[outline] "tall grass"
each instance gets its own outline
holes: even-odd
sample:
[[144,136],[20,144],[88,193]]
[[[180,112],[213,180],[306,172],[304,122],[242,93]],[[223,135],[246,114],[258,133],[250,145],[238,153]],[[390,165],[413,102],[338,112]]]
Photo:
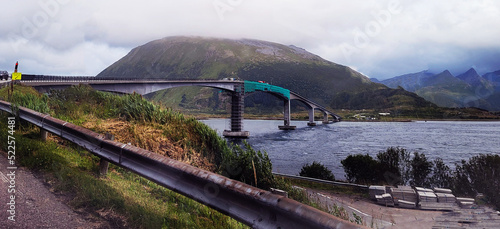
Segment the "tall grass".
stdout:
[[53,109],[58,111],[55,116],[64,120],[77,124],[81,124],[85,121],[82,117],[90,115],[100,119],[106,119],[116,117],[120,117],[128,121],[151,125],[164,130],[166,136],[178,144],[202,153],[202,155],[214,163],[219,165],[222,160],[222,155],[229,150],[226,141],[220,138],[214,130],[192,117],[186,117],[182,114],[171,109],[163,109],[159,106],[148,101],[138,94],[122,95],[123,96],[93,90],[91,87],[81,85],[69,88],[63,91],[53,91],[50,100],[50,104]]

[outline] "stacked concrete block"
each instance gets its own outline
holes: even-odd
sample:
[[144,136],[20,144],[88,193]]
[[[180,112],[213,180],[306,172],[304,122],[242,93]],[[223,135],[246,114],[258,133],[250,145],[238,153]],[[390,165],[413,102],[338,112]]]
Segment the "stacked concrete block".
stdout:
[[380,195],[376,195],[375,197],[377,201],[378,204],[386,206],[394,206],[394,201],[391,195],[392,194],[384,194]]
[[419,203],[434,203],[438,201],[437,198],[437,197],[433,190],[417,187],[414,189],[416,189],[418,197]]
[[435,193],[435,194],[437,197],[439,203],[455,203],[456,201],[456,199],[454,195],[453,194],[443,193]]
[[392,188],[391,191],[393,197],[395,202],[398,203],[399,200],[416,203],[417,201],[417,196],[415,190],[414,190],[409,186],[400,186],[397,188]]
[[397,203],[400,208],[412,209],[416,208],[416,204],[417,203],[408,201],[402,200],[397,200]]
[[465,198],[457,197],[456,200],[459,206],[463,208],[470,208],[475,204],[475,200],[471,198]]
[[434,190],[420,187],[415,187],[415,189],[417,192],[421,192],[434,193]]
[[386,188],[383,186],[370,186],[369,189],[369,195],[371,199],[376,200],[376,195],[381,195],[386,194]]
[[439,188],[435,188],[433,189],[435,193],[439,193],[452,194],[452,190],[451,189]]

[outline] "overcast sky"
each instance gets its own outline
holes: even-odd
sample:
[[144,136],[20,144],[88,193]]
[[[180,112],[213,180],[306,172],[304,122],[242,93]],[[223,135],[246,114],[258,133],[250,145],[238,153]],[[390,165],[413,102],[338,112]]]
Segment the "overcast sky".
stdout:
[[301,47],[330,61],[348,66],[368,76],[383,79],[407,73],[429,70],[437,73],[447,69],[457,76],[473,66],[480,74],[500,70],[500,1],[494,0],[412,0],[260,0],[186,0],[182,1],[164,0],[121,1],[115,0],[59,0],[15,1],[1,0],[0,22],[0,69],[12,72],[16,61],[20,62],[19,71],[25,73],[56,75],[95,75],[128,53],[132,48],[162,37],[184,35],[229,38],[248,38],[264,40]]

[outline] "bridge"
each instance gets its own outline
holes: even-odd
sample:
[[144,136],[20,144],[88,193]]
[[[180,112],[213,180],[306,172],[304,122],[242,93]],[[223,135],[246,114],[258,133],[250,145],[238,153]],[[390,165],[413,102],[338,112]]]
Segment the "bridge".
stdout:
[[319,110],[324,114],[323,123],[327,124],[330,123],[329,116],[332,116],[334,122],[339,122],[342,118],[324,107],[296,93],[284,88],[261,82],[245,81],[231,79],[219,80],[176,80],[154,79],[131,79],[115,78],[110,79],[106,78],[85,77],[52,76],[32,75],[23,75],[21,80],[16,81],[24,85],[33,87],[41,92],[48,92],[51,90],[60,90],[75,85],[83,84],[88,85],[97,90],[109,92],[127,94],[136,93],[144,95],[166,89],[178,87],[197,86],[214,88],[223,90],[231,93],[231,129],[223,132],[224,137],[245,138],[249,137],[249,132],[243,130],[244,98],[246,94],[257,92],[262,92],[269,93],[284,101],[283,115],[284,124],[278,127],[282,130],[292,130],[297,127],[291,125],[290,106],[291,100],[296,100],[304,103],[309,110],[309,120],[308,125],[315,126],[315,110]]

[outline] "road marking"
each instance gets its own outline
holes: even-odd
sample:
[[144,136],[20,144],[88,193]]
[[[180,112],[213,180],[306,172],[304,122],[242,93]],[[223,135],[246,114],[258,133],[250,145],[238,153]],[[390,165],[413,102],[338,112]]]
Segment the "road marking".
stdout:
[[364,213],[357,209],[350,206],[346,206],[352,210],[357,212],[363,215],[369,217],[373,217],[371,215]]

